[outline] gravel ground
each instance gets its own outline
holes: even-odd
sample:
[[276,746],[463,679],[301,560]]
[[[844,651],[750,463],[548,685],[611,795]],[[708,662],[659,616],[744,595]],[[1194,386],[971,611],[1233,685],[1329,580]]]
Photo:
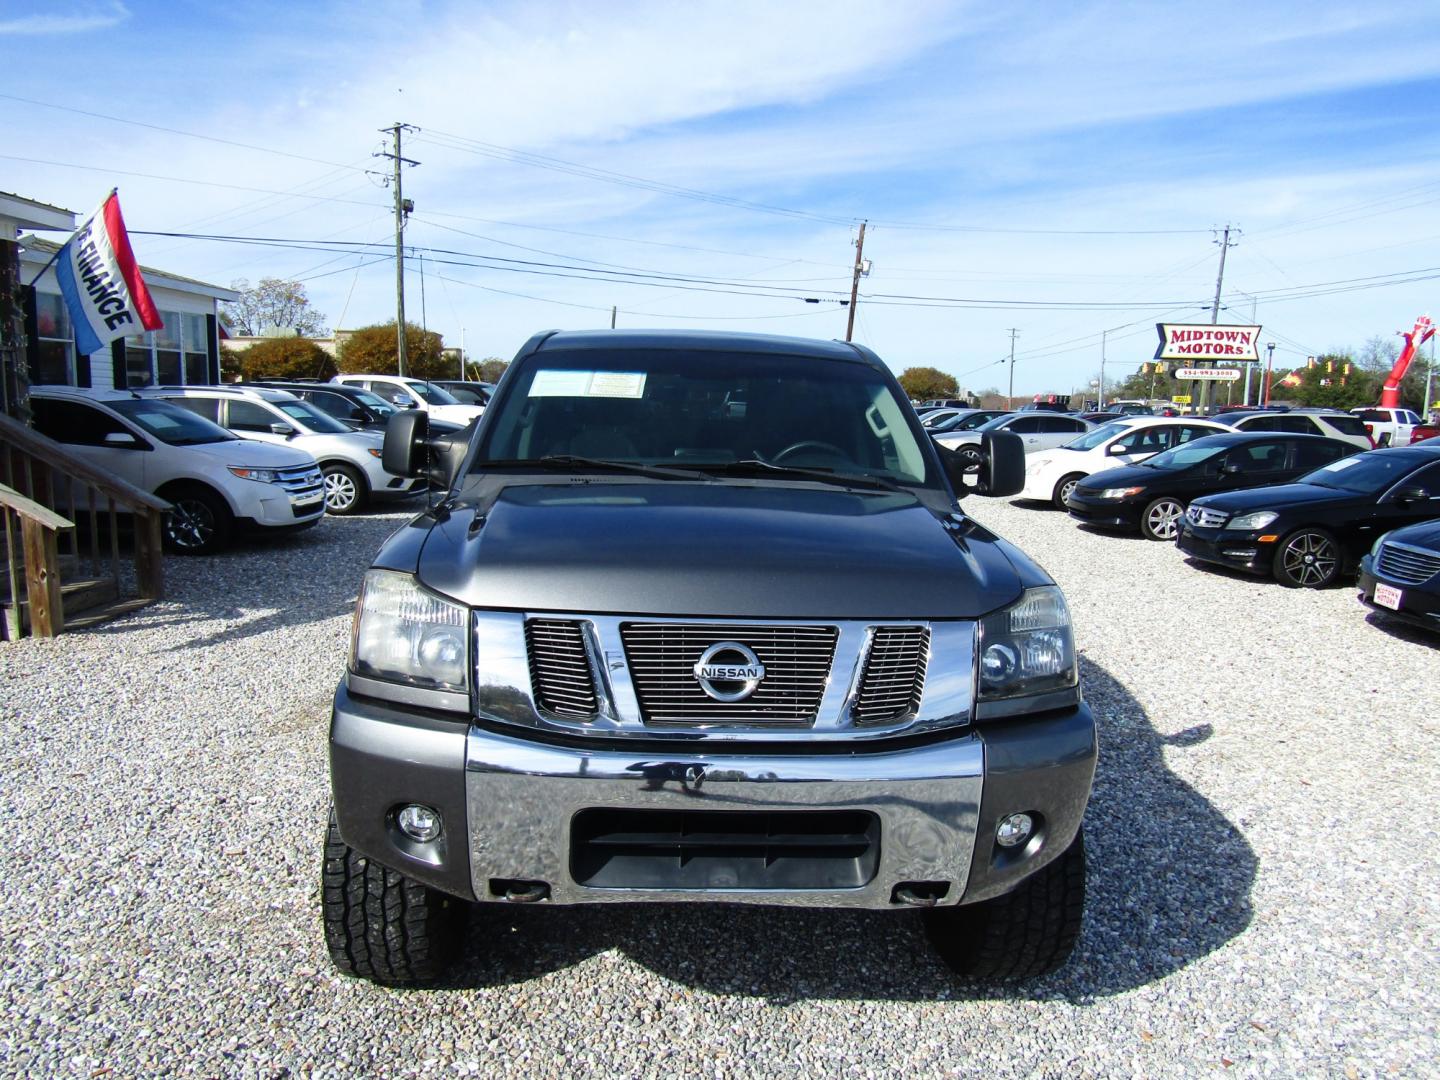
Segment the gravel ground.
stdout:
[[14,825],[0,855],[0,1073],[31,1076],[514,1074],[968,1076],[1437,1075],[1440,900],[1435,641],[1369,621],[1348,587],[1316,594],[1187,566],[1170,546],[1086,532],[1057,512],[971,498],[966,508],[1038,558],[1066,589],[1076,616],[1087,693],[1101,720],[1102,760],[1087,821],[1092,893],[1077,954],[1061,973],[1012,993],[956,983],[931,955],[911,915],[658,907],[497,911],[473,918],[454,986],[427,992],[387,991],[334,975],[320,943],[317,881],[326,796],[325,741],[329,696],[342,664],[355,585],[374,550],[404,515],[334,520],[306,535],[209,560],[167,560],[168,601],[91,632],[0,646],[0,754],[6,763],[2,807]]

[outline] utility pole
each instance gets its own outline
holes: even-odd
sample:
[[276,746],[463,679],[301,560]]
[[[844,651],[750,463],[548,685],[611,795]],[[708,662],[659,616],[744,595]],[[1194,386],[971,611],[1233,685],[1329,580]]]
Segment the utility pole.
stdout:
[[[1239,229],[1227,224],[1223,230],[1223,236],[1215,241],[1221,248],[1221,253],[1215,294],[1212,306],[1212,325],[1217,324],[1220,304],[1227,253],[1230,247],[1235,246],[1230,239],[1232,228],[1238,235]],[[1205,408],[1208,403],[1208,395],[1209,385],[1207,381],[1200,384],[1200,401],[1198,406],[1192,405],[1196,415],[1204,415]],[[1192,381],[1192,396],[1194,386]]]
[[[1007,395],[1007,406],[1013,411],[1014,354],[1015,348],[1015,340],[1019,332],[1017,328],[1009,328],[1010,337],[1009,378],[1009,391]],[[1103,381],[1103,367],[1102,369],[1102,383]]]
[[397,122],[389,128],[379,129],[384,133],[389,133],[393,139],[393,153],[380,152],[373,156],[390,159],[393,163],[393,173],[391,179],[394,194],[397,321],[397,373],[402,377],[406,375],[407,354],[405,325],[403,232],[406,218],[413,207],[413,201],[403,199],[402,187],[402,165],[419,165],[418,161],[402,157],[401,149],[402,132],[417,130],[410,125]]
[[856,243],[856,254],[852,278],[852,287],[849,304],[846,335],[845,340],[848,342],[852,340],[858,294],[858,284],[862,275],[868,272],[868,268],[863,259],[863,247],[867,222],[862,220]]
[[617,305],[612,305],[612,310],[611,315],[610,326],[611,330],[616,328]]
[[1105,384],[1106,346],[1108,334],[1108,330],[1102,330],[1102,353],[1100,365],[1100,383],[1097,396],[1097,410],[1104,411],[1105,401]]

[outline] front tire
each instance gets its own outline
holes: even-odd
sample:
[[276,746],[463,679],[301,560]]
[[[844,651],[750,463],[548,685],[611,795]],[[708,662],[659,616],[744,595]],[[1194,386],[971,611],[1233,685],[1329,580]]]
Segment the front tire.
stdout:
[[1043,976],[1062,967],[1072,952],[1081,927],[1085,895],[1085,854],[1082,833],[1078,832],[1070,846],[1064,853],[1026,880],[1010,893],[971,905],[933,909],[924,913],[927,935],[942,960],[957,974],[974,979],[1017,981]]
[[212,553],[228,545],[234,528],[233,516],[226,501],[212,490],[196,485],[163,490],[157,494],[171,503],[171,509],[165,513],[162,528],[164,547],[173,553],[185,555],[203,555]]
[[1058,509],[1063,511],[1067,509],[1067,498],[1081,480],[1085,479],[1085,474],[1076,473],[1064,476],[1057,484],[1052,495],[1052,503]]
[[337,462],[327,462],[322,465],[325,490],[325,505],[327,513],[338,515],[352,514],[362,508],[366,501],[367,490],[364,479],[356,469],[349,465]]
[[1145,506],[1140,518],[1141,531],[1146,538],[1155,541],[1175,541],[1179,531],[1179,523],[1185,512],[1184,504],[1172,497],[1163,497],[1153,500]]
[[369,859],[343,843],[333,807],[329,818],[322,875],[323,926],[326,945],[335,967],[345,974],[392,986],[418,986],[439,980],[459,947],[463,933],[465,902],[430,888]]
[[1273,562],[1274,577],[1284,586],[1294,588],[1324,588],[1333,584],[1340,577],[1342,560],[1339,543],[1331,532],[1320,528],[1303,528],[1285,538],[1277,549]]

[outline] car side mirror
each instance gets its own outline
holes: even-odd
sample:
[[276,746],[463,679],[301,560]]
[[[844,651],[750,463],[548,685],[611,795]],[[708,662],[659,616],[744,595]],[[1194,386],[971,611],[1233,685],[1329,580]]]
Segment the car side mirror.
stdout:
[[1106,453],[1109,456],[1118,456],[1131,452],[1131,449],[1120,443],[1114,443],[1107,448]]
[[1394,501],[1400,503],[1408,503],[1428,500],[1431,496],[1425,487],[1418,485],[1411,485],[1395,490],[1393,497]]
[[1222,466],[1221,472],[1226,475],[1233,475],[1242,472],[1240,464],[1230,463]]
[[1008,431],[995,431],[982,433],[979,481],[976,489],[979,494],[992,497],[1004,497],[1019,494],[1024,488],[1026,469],[1024,443],[1020,436]]
[[287,424],[277,422],[271,424],[269,429],[272,434],[289,438],[295,434],[295,429],[291,426]]
[[132,434],[124,432],[111,432],[104,435],[103,440],[104,445],[112,448],[125,449],[140,449],[143,445],[139,439]]
[[387,472],[404,477],[418,477],[424,475],[427,459],[428,415],[423,411],[397,411],[387,422],[382,451],[382,465]]

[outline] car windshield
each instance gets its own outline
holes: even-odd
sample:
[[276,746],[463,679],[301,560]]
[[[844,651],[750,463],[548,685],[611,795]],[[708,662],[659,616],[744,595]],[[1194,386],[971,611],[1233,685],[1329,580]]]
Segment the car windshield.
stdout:
[[406,380],[405,385],[429,404],[438,405],[458,404],[457,399],[442,388],[419,380]]
[[1339,459],[1300,477],[1297,482],[1362,494],[1375,494],[1403,478],[1417,467],[1434,459],[1421,452],[1409,453],[1402,450],[1382,450],[1363,453]]
[[1181,469],[1202,463],[1222,453],[1229,447],[1230,443],[1215,443],[1206,438],[1202,438],[1156,455],[1142,463],[1142,467],[1161,469]]
[[[502,395],[492,400],[474,470],[482,472],[499,462],[514,463],[569,457],[692,470],[712,468],[721,473],[738,462],[758,462],[838,475],[866,475],[901,484],[936,486],[929,460],[908,420],[911,408],[893,392],[882,374],[866,364],[793,355],[676,349],[542,351],[512,376]],[[743,410],[726,404],[745,401]]]
[[1006,413],[994,417],[974,429],[981,432],[988,431],[999,430],[1010,420],[1014,418],[1018,414]]
[[303,401],[274,401],[274,405],[287,415],[297,420],[313,432],[323,434],[332,434],[349,433],[351,429],[307,403]]
[[1078,451],[1086,451],[1100,447],[1129,429],[1133,425],[1120,421],[1112,421],[1102,425],[1065,444],[1063,448]]
[[195,445],[235,440],[239,438],[213,422],[187,410],[164,401],[149,399],[106,400],[106,405],[161,441],[176,446]]

